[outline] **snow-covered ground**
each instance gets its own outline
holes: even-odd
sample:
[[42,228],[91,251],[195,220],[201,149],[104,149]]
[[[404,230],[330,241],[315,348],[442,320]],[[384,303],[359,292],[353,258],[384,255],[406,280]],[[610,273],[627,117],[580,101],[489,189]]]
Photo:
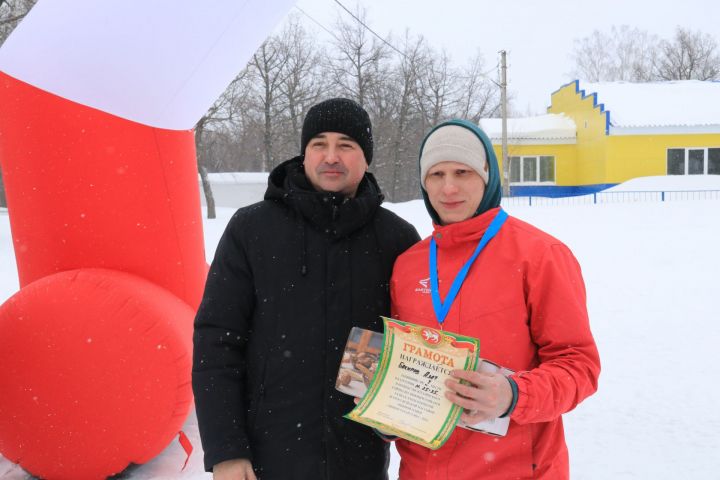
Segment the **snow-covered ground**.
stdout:
[[[720,291],[720,200],[557,206],[507,207],[507,211],[557,236],[570,246],[582,265],[587,286],[590,317],[603,364],[599,392],[564,417],[570,453],[573,480],[639,479],[719,479],[720,465],[720,388],[716,381],[720,355],[720,324],[715,303]],[[164,479],[195,480],[212,478],[202,471],[202,455],[195,417],[191,414],[184,428],[195,448],[187,468],[180,471],[186,455],[176,441],[149,464],[128,469],[121,477],[136,480]],[[658,177],[628,182],[627,190],[720,190],[720,177]],[[13,294],[18,287],[7,213],[0,211],[0,303]],[[421,200],[387,206],[414,224],[423,237],[431,232],[431,226]],[[210,260],[220,235],[233,209],[219,209],[218,219],[205,222],[207,255]],[[17,480],[30,478],[21,469],[0,458],[0,479]],[[394,453],[390,478],[396,478],[398,459]]]
[[720,190],[720,175],[681,175],[677,176],[656,176],[635,178],[610,188],[604,191],[611,192],[670,191],[707,191]]

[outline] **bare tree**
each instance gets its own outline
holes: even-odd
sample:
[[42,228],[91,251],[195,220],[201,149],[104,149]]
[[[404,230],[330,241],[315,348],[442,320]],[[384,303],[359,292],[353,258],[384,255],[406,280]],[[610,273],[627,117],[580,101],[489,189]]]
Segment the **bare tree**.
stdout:
[[720,78],[720,52],[716,38],[708,34],[678,27],[673,38],[669,40],[661,40],[656,36],[635,28],[626,26],[612,27],[610,33],[604,33],[596,30],[589,36],[575,41],[572,57],[575,63],[574,76],[591,81],[621,81],[642,82],[656,80],[684,80],[688,79],[713,80]]
[[211,161],[211,155],[212,147],[208,145],[212,129],[232,121],[247,103],[249,92],[247,84],[248,73],[246,68],[237,75],[228,87],[218,99],[195,125],[195,142],[198,168],[207,205],[207,217],[211,219],[216,218],[215,204],[210,183],[208,177],[208,165]]
[[645,82],[653,80],[653,66],[658,55],[659,37],[644,31],[624,25],[618,28],[612,28],[616,41],[615,56],[617,60],[616,65],[618,79],[634,82]]
[[4,0],[0,2],[0,44],[1,46],[17,25],[25,16],[38,0]]
[[687,80],[691,79],[702,80],[720,80],[720,52],[717,41],[709,34],[678,27],[673,40],[666,40],[661,43],[661,52],[655,66],[655,73],[658,78],[665,80]]
[[388,90],[385,94],[389,112],[382,131],[391,132],[388,144],[388,151],[378,163],[378,170],[387,172],[385,176],[381,179],[390,200],[395,201],[410,198],[417,193],[408,183],[415,186],[414,175],[401,175],[409,166],[411,171],[417,160],[416,149],[410,147],[419,141],[417,128],[418,110],[416,101],[418,84],[418,66],[426,61],[428,51],[426,41],[422,36],[414,38],[406,31],[402,47],[402,52],[391,74],[385,77],[389,80]]
[[208,130],[204,132],[203,145],[205,160],[204,164],[208,172],[225,172],[240,171],[247,167],[253,168],[259,171],[259,165],[243,165],[238,154],[240,150],[241,140],[234,129],[235,121],[215,125],[212,130]]
[[479,50],[466,67],[459,72],[459,77],[460,88],[458,92],[459,97],[456,103],[458,110],[454,116],[466,119],[477,124],[481,118],[496,116],[500,109],[500,95],[499,84],[491,79],[490,75],[496,73],[494,68],[487,70],[483,55]]
[[457,90],[457,76],[450,66],[450,59],[446,52],[442,51],[438,57],[430,50],[427,61],[422,64],[418,73],[418,88],[416,94],[416,99],[425,127],[436,125],[449,116],[449,110],[454,109]]
[[320,52],[300,22],[298,16],[291,16],[280,35],[280,46],[286,59],[285,68],[285,74],[281,76],[279,90],[285,106],[285,126],[281,131],[279,136],[284,147],[281,154],[283,158],[296,155],[300,148],[300,139],[303,119],[308,109],[319,100],[320,95],[326,87],[326,83],[320,70],[321,64]]
[[250,63],[252,73],[258,80],[259,93],[257,97],[262,111],[263,127],[263,171],[269,171],[275,166],[274,139],[277,128],[276,122],[279,115],[283,113],[285,107],[280,89],[287,77],[286,65],[288,61],[287,49],[283,48],[281,41],[278,37],[272,37],[265,41],[254,55]]
[[571,55],[575,65],[572,75],[592,82],[605,81],[624,81],[639,82],[653,80],[653,67],[660,43],[657,37],[639,29],[624,25],[619,27],[612,25],[610,33],[605,33],[598,30],[593,31],[590,36],[574,40],[574,49]]
[[608,48],[609,36],[595,29],[590,36],[574,41],[575,46],[571,57],[576,65],[571,75],[593,82],[608,80],[608,74],[613,68],[611,60],[611,55]]
[[398,173],[404,165],[403,156],[407,151],[407,140],[415,113],[414,99],[416,86],[416,71],[412,61],[407,61],[421,52],[424,42],[413,40],[406,34],[405,52],[400,52],[389,46],[390,42],[386,39],[381,40],[368,30],[366,12],[358,7],[351,20],[338,19],[335,30],[338,34],[332,44],[334,55],[330,58],[327,67],[331,71],[335,91],[360,103],[369,113],[373,122],[374,152],[371,168],[376,174],[382,190],[391,201],[397,201],[401,196],[402,184],[405,178]]
[[361,105],[367,108],[372,89],[376,87],[380,79],[381,63],[388,58],[389,54],[385,45],[369,33],[364,25],[366,21],[366,12],[358,7],[354,15],[358,20],[346,21],[339,17],[336,23],[336,31],[339,35],[333,43],[333,51],[337,52],[337,56],[328,66],[333,74],[333,82],[341,94],[357,101]]

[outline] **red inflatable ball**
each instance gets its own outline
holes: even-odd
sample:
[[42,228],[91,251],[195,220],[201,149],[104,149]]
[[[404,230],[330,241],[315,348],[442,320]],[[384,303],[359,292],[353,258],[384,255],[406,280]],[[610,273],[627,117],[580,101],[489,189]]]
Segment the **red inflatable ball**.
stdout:
[[160,453],[178,433],[189,411],[192,401],[190,378],[193,309],[173,294],[152,282],[124,272],[100,269],[79,269],[46,276],[26,286],[0,307],[0,453],[36,476],[52,480],[84,480],[101,479],[119,472],[131,463],[144,463]]

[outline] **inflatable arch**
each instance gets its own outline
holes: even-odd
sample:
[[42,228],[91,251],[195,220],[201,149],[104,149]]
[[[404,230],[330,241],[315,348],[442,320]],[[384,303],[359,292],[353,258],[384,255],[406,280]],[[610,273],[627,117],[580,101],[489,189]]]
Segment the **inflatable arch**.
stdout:
[[157,0],[143,3],[141,13],[135,2],[97,2],[93,0],[40,0],[0,50],[0,155],[21,289],[0,307],[0,453],[38,477],[49,479],[101,479],[122,471],[129,463],[145,463],[161,452],[179,431],[193,403],[190,383],[192,318],[201,298],[206,272],[193,126],[291,6],[292,1],[217,0],[201,6],[188,0]]

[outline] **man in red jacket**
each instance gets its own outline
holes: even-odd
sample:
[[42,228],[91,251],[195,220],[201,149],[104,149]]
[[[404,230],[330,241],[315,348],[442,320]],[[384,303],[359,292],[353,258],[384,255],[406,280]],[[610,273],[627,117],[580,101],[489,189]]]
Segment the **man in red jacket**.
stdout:
[[502,438],[458,428],[442,448],[433,451],[402,439],[396,445],[401,457],[400,476],[402,480],[431,479],[537,479],[556,480],[569,479],[569,464],[561,416],[596,391],[600,368],[599,355],[589,327],[584,284],[579,265],[570,250],[560,241],[534,227],[508,215],[499,207],[501,195],[499,168],[489,139],[474,124],[454,119],[433,129],[423,142],[420,157],[421,183],[426,207],[434,222],[434,233],[397,258],[390,284],[395,318],[480,338],[480,356],[517,372],[510,376],[473,372],[453,371],[456,381],[448,381],[446,397],[464,409],[461,420],[471,425],[480,421],[510,416],[509,432]]

